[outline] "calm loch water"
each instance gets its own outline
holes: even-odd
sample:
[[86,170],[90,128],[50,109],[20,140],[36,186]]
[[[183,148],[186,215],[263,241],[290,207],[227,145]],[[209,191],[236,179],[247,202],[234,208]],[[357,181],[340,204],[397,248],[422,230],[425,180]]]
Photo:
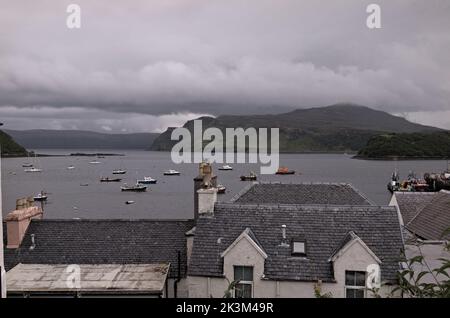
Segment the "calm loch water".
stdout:
[[[49,197],[44,207],[44,218],[89,218],[93,219],[110,218],[122,218],[129,219],[150,218],[168,219],[193,217],[193,179],[198,173],[198,164],[173,164],[170,158],[170,153],[162,152],[112,150],[107,152],[125,154],[125,156],[99,158],[100,164],[90,164],[94,157],[40,157],[33,163],[44,171],[40,173],[25,173],[21,163],[28,161],[24,158],[2,158],[3,215],[14,209],[17,198],[33,195],[43,190],[47,192]],[[342,182],[351,183],[376,203],[382,205],[388,203],[390,198],[386,185],[393,170],[397,168],[402,178],[406,176],[411,169],[419,175],[429,171],[443,171],[446,167],[446,161],[368,161],[351,159],[350,155],[332,154],[281,154],[280,164],[301,173],[291,176],[265,175],[258,176],[259,181],[306,182]],[[234,171],[218,171],[215,164],[214,170],[219,182],[227,187],[227,193],[219,196],[219,200],[228,200],[243,188],[247,183],[239,180],[239,176],[254,171],[259,174],[259,164],[232,164]],[[126,169],[128,174],[115,176],[130,184],[134,184],[137,179],[150,176],[158,180],[157,184],[149,185],[148,191],[143,193],[120,192],[122,182],[100,183],[100,176],[111,176],[112,170],[120,168]],[[69,154],[75,152],[92,152],[92,150],[37,150],[38,153],[55,154]],[[163,170],[175,169],[181,172],[181,176],[163,176]],[[134,200],[135,204],[125,205],[126,200]],[[66,168],[72,165],[76,168],[70,170]]]

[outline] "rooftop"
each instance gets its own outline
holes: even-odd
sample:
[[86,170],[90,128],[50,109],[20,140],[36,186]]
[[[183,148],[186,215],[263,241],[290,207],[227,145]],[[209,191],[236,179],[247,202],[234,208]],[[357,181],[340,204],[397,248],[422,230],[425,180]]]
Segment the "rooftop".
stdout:
[[428,193],[421,193],[417,192],[403,193],[396,192],[395,197],[404,221],[404,225],[408,230],[421,238],[428,240],[437,240],[450,239],[450,234],[443,235],[446,230],[450,228],[450,191],[442,190],[440,192]]
[[[398,216],[395,207],[365,206],[337,206],[265,204],[258,205],[230,203],[218,203],[215,207],[214,217],[199,218],[196,228],[193,251],[188,275],[199,276],[212,276],[221,277],[223,273],[223,259],[221,255],[247,227],[258,241],[258,243],[268,256],[265,261],[265,277],[269,279],[282,280],[315,281],[333,281],[334,277],[329,259],[346,238],[350,232],[358,236],[381,261],[383,280],[391,281],[396,279],[403,243]],[[305,238],[307,248],[306,257],[293,257],[290,248],[281,245],[282,238],[281,227],[286,224],[286,241],[290,243],[293,238],[300,237]]]
[[[20,247],[16,249],[5,249],[5,266],[8,271],[18,263],[29,264],[145,264],[170,263],[169,277],[177,277],[178,269],[178,252],[180,252],[181,260],[181,273],[184,277],[187,269],[186,244],[185,233],[194,226],[194,220],[65,220],[44,219],[31,221]],[[31,249],[31,234],[34,234],[35,242],[35,247]]]
[[310,205],[314,204],[337,205],[373,205],[373,203],[363,194],[356,189],[351,185],[346,183],[300,183],[296,184],[278,183],[259,183],[255,182],[247,187],[230,201],[241,204],[301,204]]
[[156,294],[162,294],[169,269],[169,264],[153,264],[125,265],[111,264],[91,265],[89,264],[79,265],[80,275],[79,287],[74,282],[71,277],[74,272],[65,265],[31,264],[19,264],[12,269],[6,275],[8,293],[36,292],[55,293],[65,293],[72,292],[105,294],[109,293]]

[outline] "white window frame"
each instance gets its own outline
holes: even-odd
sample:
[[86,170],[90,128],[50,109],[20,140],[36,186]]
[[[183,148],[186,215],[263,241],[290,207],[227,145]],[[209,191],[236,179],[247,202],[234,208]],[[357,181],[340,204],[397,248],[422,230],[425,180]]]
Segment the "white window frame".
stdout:
[[[243,285],[250,285],[251,289],[251,298],[254,298],[254,280],[250,281],[248,281],[240,280],[236,285],[242,284]],[[254,266],[244,265],[233,265],[233,276],[234,274],[235,267],[248,267],[252,268],[252,273],[254,277]],[[236,288],[234,288],[233,291],[233,298],[236,298]],[[234,276],[233,278],[235,278]]]
[[347,291],[348,289],[357,290],[363,290],[363,298],[366,298],[367,296],[367,289],[365,283],[364,286],[356,286],[346,285],[346,273],[349,272],[354,272],[352,273],[358,272],[365,273],[365,280],[363,281],[367,281],[366,280],[367,273],[365,271],[349,270],[345,270],[344,275],[344,284],[345,298],[347,298]]

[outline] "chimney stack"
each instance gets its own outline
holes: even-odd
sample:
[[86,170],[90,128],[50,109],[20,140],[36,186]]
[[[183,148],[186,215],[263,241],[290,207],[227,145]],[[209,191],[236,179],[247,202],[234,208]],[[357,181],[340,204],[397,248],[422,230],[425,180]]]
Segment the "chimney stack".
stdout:
[[197,192],[198,196],[198,216],[212,216],[214,213],[214,206],[217,200],[217,188],[207,188],[203,189],[199,189]]
[[287,246],[285,247],[289,246],[288,241],[287,243],[286,229],[286,225],[283,224],[282,226],[281,224],[282,240],[280,245],[283,246]]
[[28,198],[18,199],[16,202],[16,209],[8,214],[5,219],[7,227],[7,248],[18,248],[20,245],[28,227],[32,219],[42,219],[43,213],[42,209],[34,205],[34,199],[30,197]]
[[217,176],[213,175],[212,167],[211,163],[203,162],[199,164],[199,174],[194,180],[194,219],[197,219],[199,214],[199,199],[198,190],[217,186]]

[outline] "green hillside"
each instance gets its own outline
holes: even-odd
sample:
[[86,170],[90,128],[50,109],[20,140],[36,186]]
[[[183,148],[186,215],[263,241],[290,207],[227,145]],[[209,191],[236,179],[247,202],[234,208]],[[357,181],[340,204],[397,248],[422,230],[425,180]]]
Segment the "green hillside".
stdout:
[[1,152],[2,156],[22,156],[27,155],[27,152],[25,148],[18,144],[13,140],[11,136],[0,130],[0,138]]

